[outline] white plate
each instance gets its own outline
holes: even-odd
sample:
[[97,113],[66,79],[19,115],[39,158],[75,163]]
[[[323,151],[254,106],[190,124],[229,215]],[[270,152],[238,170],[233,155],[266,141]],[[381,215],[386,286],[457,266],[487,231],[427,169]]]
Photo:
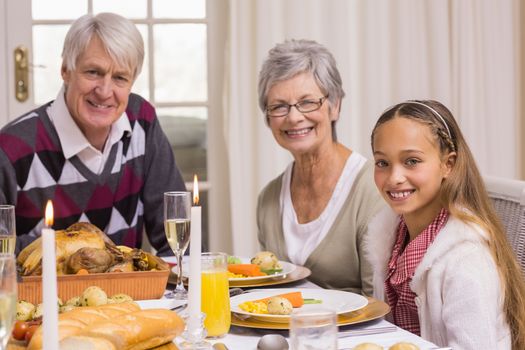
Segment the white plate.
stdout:
[[[283,261],[279,261],[283,271],[270,275],[250,277],[238,278],[230,278],[229,281],[259,281],[276,278],[283,278],[285,277],[296,269],[296,265],[288,262]],[[251,259],[249,258],[239,258],[243,264],[249,264]]]
[[368,304],[368,300],[364,296],[354,293],[336,290],[318,289],[307,289],[284,289],[265,291],[265,290],[250,292],[235,296],[230,299],[232,312],[242,315],[241,317],[247,316],[268,322],[273,322],[284,323],[289,322],[290,316],[286,315],[257,314],[247,312],[239,308],[239,304],[248,301],[252,301],[291,292],[300,291],[304,299],[318,299],[322,300],[322,304],[305,304],[300,309],[314,309],[320,306],[335,310],[337,314],[342,314],[354,311],[363,308]]
[[153,299],[149,300],[139,300],[135,302],[142,308],[140,309],[151,309],[158,308],[171,309],[176,307],[187,303],[187,301],[185,300],[167,299]]
[[[260,281],[273,279],[280,278],[284,278],[296,269],[296,265],[283,261],[279,261],[282,267],[282,271],[278,273],[270,275],[250,277],[240,278],[230,278],[229,281]],[[189,256],[183,256],[183,276],[186,277],[189,275]],[[164,260],[169,263],[176,264],[176,257],[163,257]],[[242,263],[250,264],[250,258],[240,258]],[[173,273],[177,274],[178,271],[176,265],[172,269]]]

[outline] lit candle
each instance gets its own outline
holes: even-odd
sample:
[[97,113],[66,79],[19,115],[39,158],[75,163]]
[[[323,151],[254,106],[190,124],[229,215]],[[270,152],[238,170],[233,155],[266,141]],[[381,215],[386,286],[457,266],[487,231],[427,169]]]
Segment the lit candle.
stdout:
[[195,331],[200,325],[201,303],[201,220],[201,208],[199,205],[199,194],[197,176],[194,174],[193,197],[194,206],[191,209],[190,256],[189,291],[188,296],[188,307],[189,311],[188,326],[190,332]]
[[51,227],[53,224],[53,210],[52,201],[48,200],[45,210],[45,222],[46,226],[42,231],[42,274],[43,296],[43,335],[43,350],[54,350],[59,349],[58,342],[58,306],[56,268],[55,241],[55,232]]

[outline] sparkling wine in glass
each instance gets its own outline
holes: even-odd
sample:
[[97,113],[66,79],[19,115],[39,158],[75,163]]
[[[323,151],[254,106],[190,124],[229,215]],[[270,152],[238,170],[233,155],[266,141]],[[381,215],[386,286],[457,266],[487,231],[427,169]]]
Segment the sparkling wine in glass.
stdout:
[[190,230],[191,192],[166,192],[164,195],[164,217],[165,231],[168,242],[177,259],[177,278],[175,290],[165,296],[168,298],[181,299],[187,299],[187,293],[182,281],[182,258],[189,244]]
[[7,344],[11,334],[12,326],[15,320],[16,313],[17,293],[16,268],[16,263],[14,254],[0,253],[0,350],[4,350],[7,348]]
[[16,237],[15,220],[15,209],[13,205],[0,205],[0,253],[9,253],[13,254],[15,250]]

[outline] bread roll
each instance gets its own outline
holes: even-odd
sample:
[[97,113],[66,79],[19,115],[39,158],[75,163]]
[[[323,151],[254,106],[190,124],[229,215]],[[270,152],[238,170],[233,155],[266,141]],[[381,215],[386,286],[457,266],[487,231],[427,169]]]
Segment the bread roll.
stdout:
[[411,343],[404,342],[400,342],[393,345],[388,349],[391,350],[419,350],[419,347]]
[[359,344],[352,349],[356,350],[383,350],[383,347],[378,345],[374,343],[361,343]]
[[[68,336],[61,341],[60,346],[60,350],[70,350],[89,349],[104,350],[108,349],[127,350],[138,350],[149,349],[166,343],[171,341],[184,330],[184,322],[175,312],[164,309],[149,309],[126,314],[120,316],[111,320],[96,323],[87,327],[75,335]],[[111,343],[115,347],[111,348],[105,343],[97,343],[96,339],[103,339]]]
[[[97,322],[109,320],[124,314],[140,310],[140,307],[134,302],[124,302],[126,303],[110,304],[94,307],[79,307],[67,312],[60,314],[58,318],[59,333],[58,335],[60,340],[70,335],[76,334],[88,326]],[[28,345],[28,350],[36,350],[42,348],[42,335],[43,327],[39,327],[36,331]]]

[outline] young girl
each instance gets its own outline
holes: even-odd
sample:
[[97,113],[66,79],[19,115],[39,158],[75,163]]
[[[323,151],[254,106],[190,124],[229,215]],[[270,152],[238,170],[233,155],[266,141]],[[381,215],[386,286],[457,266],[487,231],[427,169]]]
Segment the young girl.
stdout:
[[366,253],[374,266],[374,294],[376,298],[387,300],[391,308],[394,323],[440,346],[449,346],[455,349],[525,349],[525,283],[503,228],[492,207],[473,157],[456,122],[448,109],[437,101],[408,101],[389,108],[379,119],[372,133],[371,141],[375,162],[375,184],[390,207],[379,213],[370,224]]

